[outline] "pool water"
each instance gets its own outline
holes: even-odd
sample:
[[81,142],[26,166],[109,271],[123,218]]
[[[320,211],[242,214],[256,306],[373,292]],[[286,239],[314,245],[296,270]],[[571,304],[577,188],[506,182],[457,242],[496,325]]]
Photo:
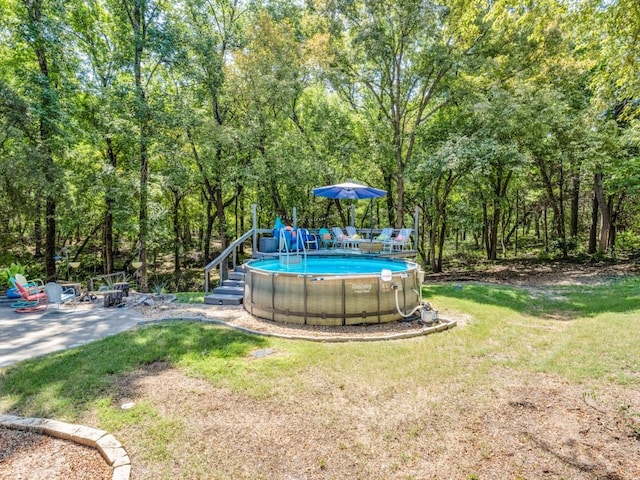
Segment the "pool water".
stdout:
[[277,259],[272,259],[255,261],[251,263],[251,267],[261,270],[270,272],[318,275],[340,275],[379,274],[384,268],[393,272],[399,272],[407,270],[407,265],[405,262],[394,260],[351,257],[308,257],[299,264],[288,264],[282,263]]

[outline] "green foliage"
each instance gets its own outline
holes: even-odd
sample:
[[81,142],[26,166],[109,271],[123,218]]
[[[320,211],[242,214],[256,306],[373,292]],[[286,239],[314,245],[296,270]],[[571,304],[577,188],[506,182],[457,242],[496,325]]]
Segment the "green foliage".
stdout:
[[635,253],[640,252],[640,234],[639,234],[630,230],[628,230],[618,233],[616,244],[620,251],[623,251]]
[[[347,222],[345,205],[311,197],[312,187],[354,178],[390,192],[373,206],[376,225],[409,224],[415,207],[421,210],[420,252],[434,267],[453,250],[454,231],[475,235],[490,259],[514,252],[516,229],[535,231],[537,248],[515,254],[536,255],[545,236],[550,257],[587,251],[594,173],[602,172],[605,203],[620,235],[608,251],[635,252],[640,213],[637,102],[629,100],[637,90],[638,66],[631,56],[636,50],[640,19],[634,0],[611,2],[582,1],[574,4],[551,0],[522,5],[511,2],[425,2],[421,1],[251,2],[216,1],[70,2],[28,2],[30,10],[41,5],[41,19],[29,14],[24,2],[4,1],[0,21],[0,198],[5,214],[0,231],[0,262],[49,260],[65,246],[96,272],[107,268],[104,252],[123,265],[146,249],[151,257],[177,256],[170,262],[146,262],[152,268],[180,271],[194,250],[204,265],[225,242],[248,229],[251,203],[259,204],[261,219],[270,224],[276,214],[290,218],[295,206],[300,224],[312,228]],[[368,218],[366,201],[357,203],[357,219]],[[578,217],[578,232],[568,232],[572,208]],[[132,25],[134,7],[140,8],[141,25]],[[39,70],[46,57],[48,72]],[[571,204],[574,186],[578,204]]]
[[26,274],[26,267],[18,263],[13,263],[8,267],[4,268],[0,270],[0,280],[5,286],[10,287],[12,286],[10,279],[16,275],[14,274]]
[[177,298],[177,302],[184,303],[202,304],[204,301],[204,292],[176,292],[175,294]]

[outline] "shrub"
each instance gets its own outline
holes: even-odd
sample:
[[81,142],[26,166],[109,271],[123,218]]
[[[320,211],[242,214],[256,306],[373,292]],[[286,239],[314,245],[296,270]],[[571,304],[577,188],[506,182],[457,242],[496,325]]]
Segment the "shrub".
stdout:
[[3,268],[0,272],[0,281],[8,287],[11,287],[10,278],[14,277],[16,273],[17,274],[26,274],[26,269],[24,265],[17,263],[12,263],[9,267]]

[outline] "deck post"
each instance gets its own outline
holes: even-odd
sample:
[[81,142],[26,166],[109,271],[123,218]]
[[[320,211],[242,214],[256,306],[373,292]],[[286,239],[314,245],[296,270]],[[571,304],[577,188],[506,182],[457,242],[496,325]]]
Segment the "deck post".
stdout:
[[254,202],[251,206],[252,210],[252,227],[253,231],[252,248],[252,258],[256,258],[257,247],[258,243],[257,224],[257,206]]
[[418,245],[419,241],[418,238],[419,234],[418,230],[419,220],[419,209],[416,205],[414,215],[414,233],[415,231],[414,239],[415,237],[414,244],[414,249],[417,253],[418,249]]

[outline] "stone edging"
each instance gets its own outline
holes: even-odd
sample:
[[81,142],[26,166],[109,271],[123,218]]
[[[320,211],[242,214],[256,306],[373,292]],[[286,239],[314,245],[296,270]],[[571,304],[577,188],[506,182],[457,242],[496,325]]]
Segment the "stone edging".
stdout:
[[416,337],[447,330],[457,325],[457,320],[450,320],[440,319],[440,324],[429,327],[425,327],[418,331],[376,336],[345,336],[325,337],[302,335],[294,335],[274,333],[258,331],[235,325],[221,320],[205,318],[201,316],[195,317],[169,317],[164,319],[144,321],[138,323],[138,327],[142,326],[158,324],[174,321],[197,321],[225,326],[248,334],[292,340],[301,340],[325,343],[358,342],[385,341],[389,340],[406,339]]
[[113,469],[112,480],[129,480],[131,468],[130,458],[121,443],[112,435],[105,431],[75,424],[71,424],[49,419],[20,417],[12,415],[0,414],[0,425],[7,428],[38,433],[88,446],[97,449],[105,460]]

